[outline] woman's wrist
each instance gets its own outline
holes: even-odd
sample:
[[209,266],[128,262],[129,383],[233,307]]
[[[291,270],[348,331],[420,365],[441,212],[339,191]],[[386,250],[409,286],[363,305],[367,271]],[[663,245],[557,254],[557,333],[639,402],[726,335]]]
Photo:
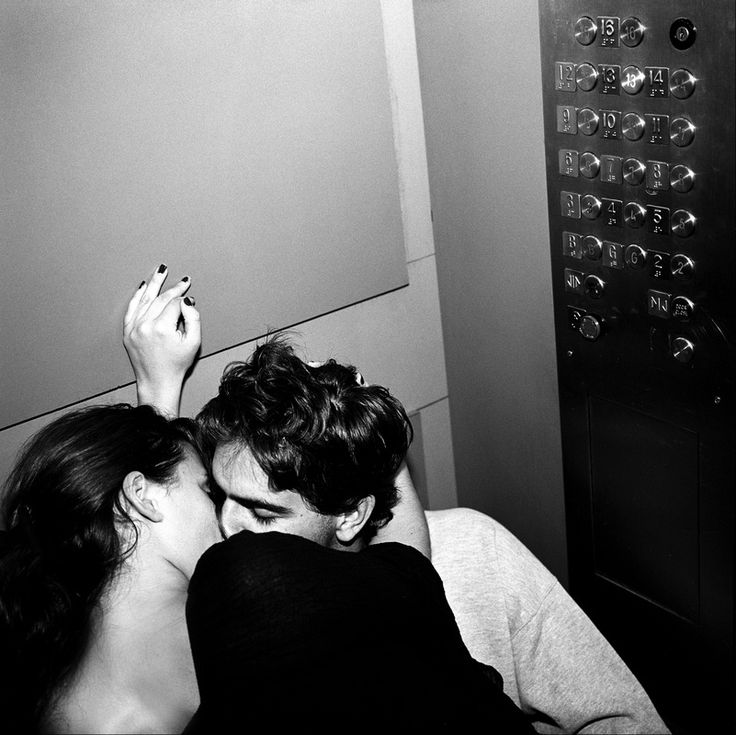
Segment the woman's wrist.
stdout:
[[149,405],[156,408],[158,412],[170,418],[178,418],[182,391],[182,380],[153,381],[141,380],[136,383],[138,405]]

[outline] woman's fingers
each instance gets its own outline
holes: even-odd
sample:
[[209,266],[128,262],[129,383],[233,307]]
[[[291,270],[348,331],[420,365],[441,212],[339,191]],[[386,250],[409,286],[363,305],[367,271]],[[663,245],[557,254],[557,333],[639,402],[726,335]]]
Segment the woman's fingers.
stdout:
[[129,303],[124,318],[124,330],[127,331],[133,320],[139,308],[141,300],[143,296],[146,284],[144,280],[136,290]]
[[184,297],[180,303],[181,313],[183,320],[183,331],[184,339],[192,345],[196,345],[197,349],[201,343],[201,319],[198,310],[196,309],[194,299],[190,297]]
[[182,296],[190,288],[191,282],[188,276],[184,277],[169,289],[161,293],[161,288],[168,273],[166,266],[162,263],[153,274],[147,284],[143,283],[131,300],[127,309],[124,321],[124,326],[127,331],[143,321],[151,321],[156,320],[171,301]]

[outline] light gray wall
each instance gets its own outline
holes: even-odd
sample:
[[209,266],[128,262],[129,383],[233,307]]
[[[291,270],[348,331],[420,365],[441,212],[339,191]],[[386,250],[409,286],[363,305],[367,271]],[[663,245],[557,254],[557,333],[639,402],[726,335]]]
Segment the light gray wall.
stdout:
[[336,0],[248,0],[128,0],[117,2],[4,0],[0,5],[0,190],[3,261],[0,277],[2,351],[0,355],[0,428],[122,385],[128,373],[118,358],[117,330],[127,299],[143,277],[161,262],[170,264],[173,278],[195,275],[211,316],[201,346],[205,355],[407,284],[407,277],[380,0],[349,4]]
[[567,577],[563,495],[547,218],[537,0],[415,0],[415,18],[429,170],[459,504],[484,510],[515,532],[564,582]]
[[[422,492],[432,509],[456,506],[453,454],[450,433],[449,408],[429,198],[428,180],[411,0],[384,0],[381,7],[395,162],[398,174],[397,196],[400,207],[405,261],[410,285],[300,324],[296,327],[298,347],[305,356],[316,360],[332,356],[357,365],[368,381],[384,384],[405,404],[409,412],[420,416],[422,445],[415,454],[424,466],[417,475],[425,480]],[[251,342],[209,356],[199,361],[185,388],[181,413],[192,416],[215,391],[222,369],[229,361],[247,358],[253,346]],[[60,413],[55,413],[21,423],[0,433],[0,478],[5,476],[22,441]],[[219,293],[197,280],[197,273],[193,273],[193,288],[206,330],[212,317],[209,304]],[[135,402],[134,388],[130,384],[82,403]],[[116,361],[129,382],[133,379],[121,342],[121,326],[115,323]],[[120,295],[121,283],[110,277],[104,281],[112,299]],[[84,292],[70,289],[68,296],[81,309],[87,307]]]

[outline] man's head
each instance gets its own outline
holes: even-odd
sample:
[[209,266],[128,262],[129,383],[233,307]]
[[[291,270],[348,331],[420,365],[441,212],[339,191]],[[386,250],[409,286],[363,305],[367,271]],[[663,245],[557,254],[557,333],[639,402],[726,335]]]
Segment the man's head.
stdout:
[[401,404],[383,387],[361,385],[355,368],[331,361],[317,366],[302,362],[283,338],[272,338],[258,347],[248,361],[227,366],[217,396],[205,405],[198,417],[212,463],[212,476],[222,492],[219,500],[221,523],[226,536],[245,529],[253,531],[280,531],[304,536],[326,546],[349,549],[359,546],[392,517],[391,509],[398,499],[393,479],[406,454],[412,435],[410,422]]

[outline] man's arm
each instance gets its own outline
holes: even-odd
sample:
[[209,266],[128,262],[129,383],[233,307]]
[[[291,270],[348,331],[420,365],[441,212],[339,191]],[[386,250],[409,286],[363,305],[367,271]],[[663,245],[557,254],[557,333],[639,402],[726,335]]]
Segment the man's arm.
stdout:
[[427,513],[432,538],[433,562],[443,581],[448,599],[467,647],[475,658],[496,668],[504,677],[504,691],[531,717],[536,731],[546,733],[668,733],[667,729],[643,688],[612,647],[554,577],[521,542],[499,523],[482,513],[467,509],[452,509]]
[[399,497],[397,504],[393,509],[393,518],[389,523],[378,531],[370,543],[399,542],[413,547],[429,558],[430,554],[430,545],[429,532],[424,512],[405,461],[394,479],[394,483],[398,491]]
[[201,343],[200,317],[193,300],[184,296],[192,283],[187,276],[162,293],[161,289],[167,274],[167,268],[162,263],[147,282],[142,282],[130,301],[124,319],[124,334],[123,341],[136,377],[138,401],[139,405],[152,405],[161,413],[170,417],[178,417],[183,381],[196,356]]

